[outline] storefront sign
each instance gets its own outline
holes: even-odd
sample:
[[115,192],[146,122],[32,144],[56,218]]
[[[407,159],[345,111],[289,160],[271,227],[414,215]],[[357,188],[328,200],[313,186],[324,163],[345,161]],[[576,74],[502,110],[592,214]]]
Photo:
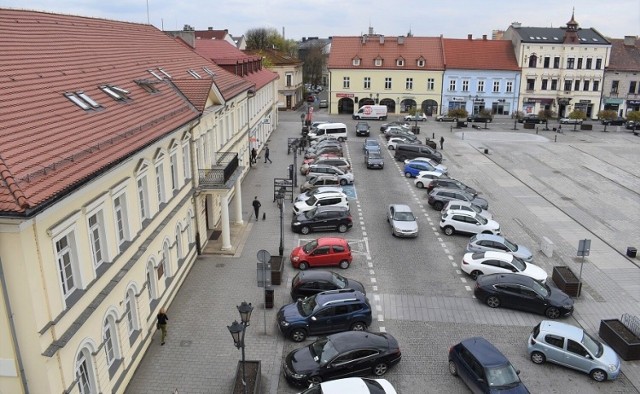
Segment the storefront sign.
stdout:
[[583,104],[587,104],[591,103],[591,100],[580,100],[580,103]]
[[640,100],[627,100],[627,104],[633,106],[635,106],[640,105]]
[[465,98],[463,97],[452,97],[451,101],[462,102],[466,101],[465,100]]
[[354,96],[354,94],[348,93],[338,93],[337,92],[336,97],[343,98],[353,98]]

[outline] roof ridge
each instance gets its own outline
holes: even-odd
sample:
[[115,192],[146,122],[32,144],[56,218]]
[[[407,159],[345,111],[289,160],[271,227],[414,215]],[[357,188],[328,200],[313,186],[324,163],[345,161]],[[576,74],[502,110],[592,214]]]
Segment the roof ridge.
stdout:
[[4,182],[15,201],[21,208],[25,209],[29,207],[30,205],[24,193],[16,181],[15,178],[4,161],[2,155],[0,155],[0,177]]

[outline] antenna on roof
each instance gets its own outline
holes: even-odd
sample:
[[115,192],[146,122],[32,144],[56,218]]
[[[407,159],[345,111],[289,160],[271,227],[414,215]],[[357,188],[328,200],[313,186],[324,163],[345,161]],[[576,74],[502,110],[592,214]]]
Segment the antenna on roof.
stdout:
[[149,1],[147,0],[146,3],[147,19],[147,24],[150,24],[149,9]]

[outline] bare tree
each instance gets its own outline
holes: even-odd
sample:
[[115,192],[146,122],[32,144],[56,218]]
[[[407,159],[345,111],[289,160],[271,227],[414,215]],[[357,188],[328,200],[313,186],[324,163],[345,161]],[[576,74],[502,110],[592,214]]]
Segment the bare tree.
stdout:
[[262,27],[260,28],[253,28],[248,30],[245,34],[247,42],[247,49],[254,51],[261,51],[269,49],[274,49],[291,56],[296,57],[297,45],[294,40],[287,40],[282,37],[275,28],[266,28]]
[[323,52],[323,44],[318,42],[319,43],[314,43],[309,46],[304,59],[303,72],[305,81],[318,86],[322,80],[322,70],[325,68],[326,58]]

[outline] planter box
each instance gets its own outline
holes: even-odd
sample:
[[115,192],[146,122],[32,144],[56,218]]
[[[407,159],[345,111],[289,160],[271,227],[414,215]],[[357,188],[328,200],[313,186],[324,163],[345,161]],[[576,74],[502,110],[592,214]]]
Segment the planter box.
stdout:
[[420,132],[420,127],[418,126],[412,126],[411,131],[415,134],[419,134]]
[[593,125],[589,124],[581,124],[580,129],[581,130],[591,130],[593,129]]
[[[261,393],[261,361],[257,360],[245,360],[245,371],[246,377],[247,393],[253,394],[257,394]],[[243,370],[242,361],[238,361],[235,380],[233,388],[231,392],[233,394],[244,394],[244,386],[242,382]]]
[[281,285],[282,274],[284,266],[284,256],[277,255],[275,256],[271,256],[269,262],[271,266],[271,285]]
[[552,279],[558,288],[564,292],[568,295],[572,297],[579,297],[581,290],[581,283],[576,276],[568,267],[564,266],[554,266],[553,268]]
[[601,320],[599,331],[599,335],[608,345],[612,347],[621,358],[627,361],[632,360],[640,360],[640,338],[635,334],[618,319],[610,319],[608,320]]
[[533,123],[524,123],[523,125],[524,129],[535,129],[535,126],[537,126]]

